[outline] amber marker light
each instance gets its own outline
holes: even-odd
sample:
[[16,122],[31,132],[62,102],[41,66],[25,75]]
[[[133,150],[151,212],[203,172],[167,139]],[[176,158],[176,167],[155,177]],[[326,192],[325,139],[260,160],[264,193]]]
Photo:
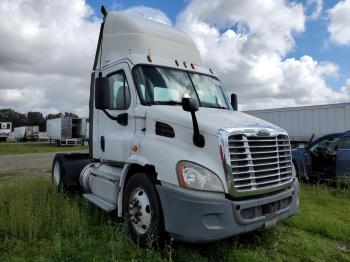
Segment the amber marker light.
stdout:
[[131,148],[132,153],[133,152],[137,152],[138,150],[138,146],[137,145],[133,145]]
[[184,179],[183,174],[183,168],[182,163],[178,163],[177,168],[177,169],[178,178],[180,186],[185,187],[186,189],[187,185]]

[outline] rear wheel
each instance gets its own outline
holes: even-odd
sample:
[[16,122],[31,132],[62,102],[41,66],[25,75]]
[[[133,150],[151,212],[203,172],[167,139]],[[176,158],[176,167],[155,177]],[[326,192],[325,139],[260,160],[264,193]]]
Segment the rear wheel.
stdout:
[[128,224],[128,228],[131,236],[134,242],[142,247],[148,247],[150,248],[159,244],[164,235],[163,217],[160,202],[153,182],[149,175],[144,173],[137,173],[130,178],[125,188],[123,200],[123,212]]
[[56,160],[53,165],[52,178],[54,184],[57,188],[61,183],[61,174],[59,161]]
[[67,188],[65,184],[65,174],[63,166],[63,155],[61,154],[57,154],[54,159],[53,161],[52,170],[52,181],[54,185],[57,189],[58,191],[65,192],[67,191]]

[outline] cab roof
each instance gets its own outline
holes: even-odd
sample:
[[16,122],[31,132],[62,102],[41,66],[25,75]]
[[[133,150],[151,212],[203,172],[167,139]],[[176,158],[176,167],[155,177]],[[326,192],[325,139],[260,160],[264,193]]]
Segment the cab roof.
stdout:
[[147,57],[150,53],[151,57],[156,57],[168,59],[178,60],[182,62],[187,62],[199,65],[201,61],[199,52],[194,42],[189,36],[182,32],[177,30],[171,26],[148,19],[140,17],[131,16],[121,12],[109,12],[105,19],[102,41],[102,55],[99,53],[97,62],[100,63],[100,54],[102,65],[113,61],[117,61],[123,58],[129,58],[135,55],[141,55]]

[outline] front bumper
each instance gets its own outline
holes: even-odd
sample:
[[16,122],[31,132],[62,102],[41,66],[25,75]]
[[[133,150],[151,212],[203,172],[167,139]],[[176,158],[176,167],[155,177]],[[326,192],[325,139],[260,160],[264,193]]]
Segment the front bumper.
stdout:
[[279,221],[288,217],[296,213],[299,205],[299,183],[296,178],[292,186],[277,193],[262,197],[243,200],[214,199],[208,197],[196,196],[192,194],[181,192],[162,185],[157,185],[157,189],[163,210],[165,230],[177,240],[188,242],[208,242],[226,238],[232,236],[251,231],[268,227],[273,225]]

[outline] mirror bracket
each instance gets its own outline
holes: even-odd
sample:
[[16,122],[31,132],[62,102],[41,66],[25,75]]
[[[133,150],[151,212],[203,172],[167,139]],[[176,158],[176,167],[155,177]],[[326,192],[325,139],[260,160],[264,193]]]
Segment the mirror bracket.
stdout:
[[197,101],[192,99],[193,98],[183,98],[182,100],[182,104],[183,110],[191,113],[193,128],[194,131],[193,136],[193,141],[194,145],[195,145],[202,148],[205,144],[205,140],[203,135],[201,134],[200,133],[198,125],[198,123],[195,112],[198,111],[199,107],[198,103]]
[[107,110],[103,110],[103,111],[109,118],[118,122],[118,124],[119,124],[123,126],[127,126],[128,124],[128,113],[123,113],[119,114],[116,116],[111,115]]

